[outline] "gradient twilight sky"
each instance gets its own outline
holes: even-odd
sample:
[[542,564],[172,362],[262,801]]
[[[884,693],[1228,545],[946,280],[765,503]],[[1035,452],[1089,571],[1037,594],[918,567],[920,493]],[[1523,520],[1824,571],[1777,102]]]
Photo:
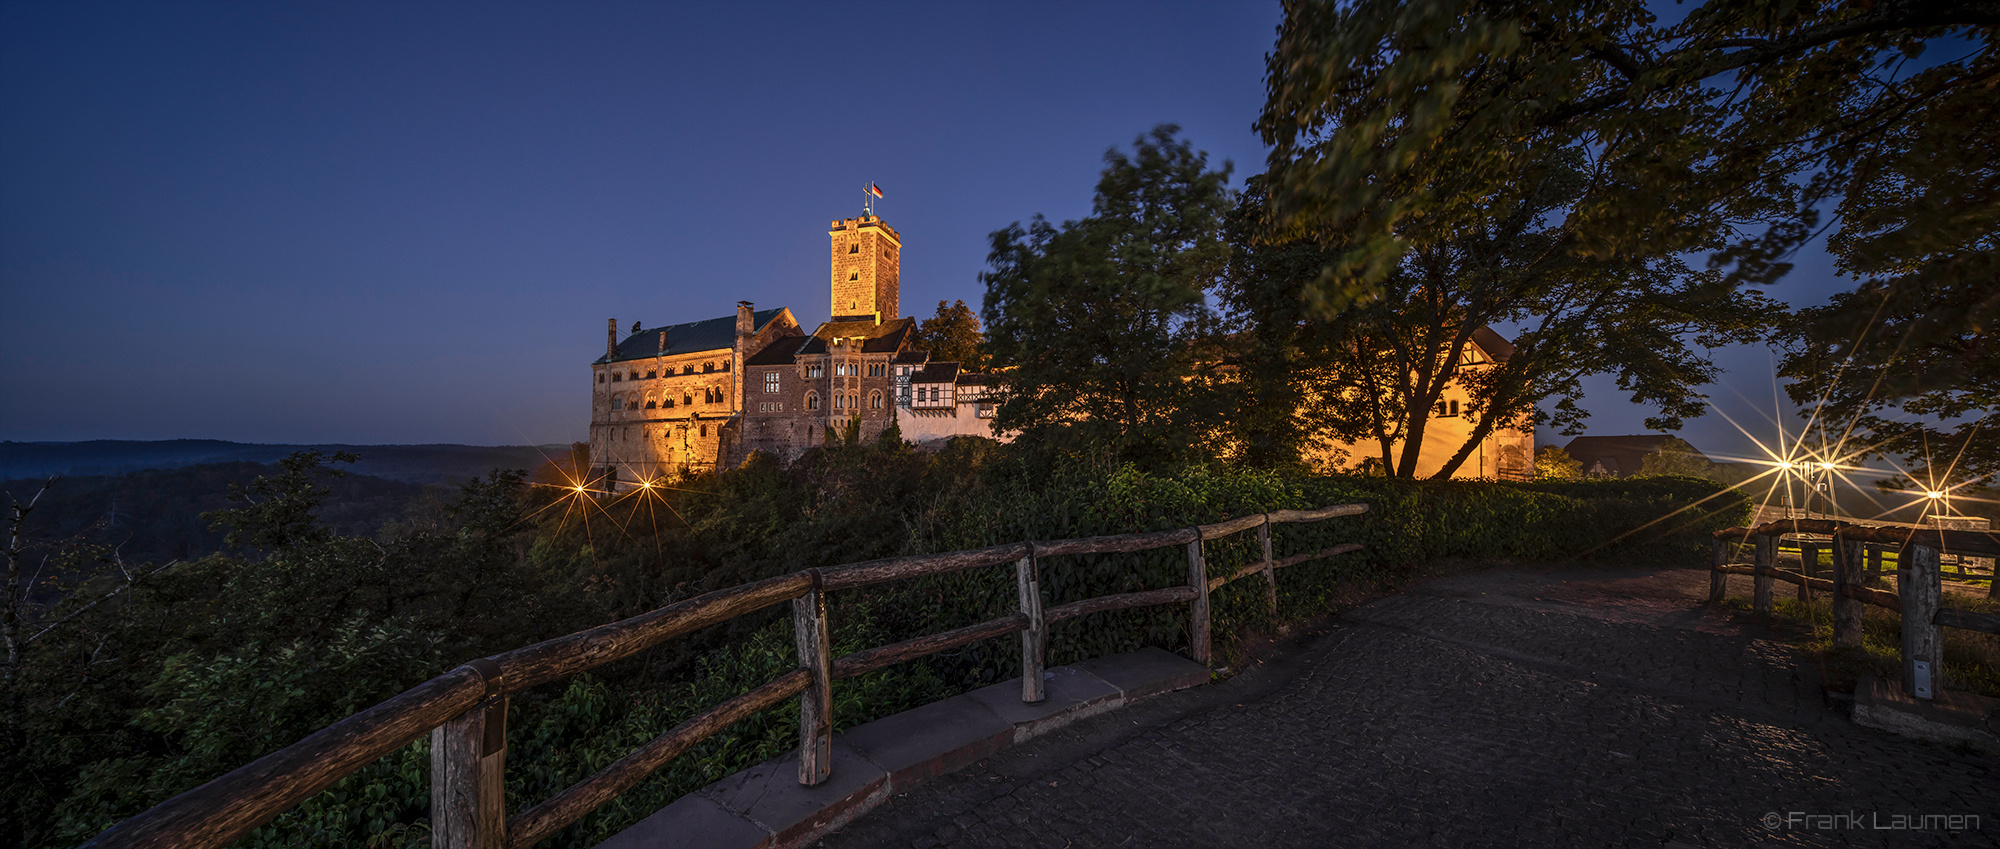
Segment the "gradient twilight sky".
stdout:
[[[927,317],[941,298],[979,304],[988,232],[1041,212],[1057,220],[1085,215],[1104,151],[1166,121],[1241,176],[1260,169],[1265,151],[1250,126],[1263,102],[1263,60],[1281,16],[1278,3],[734,4],[33,4],[0,4],[0,440],[216,438],[258,442],[526,444],[584,439],[588,422],[589,362],[602,352],[605,318],[651,326],[731,314],[736,300],[789,307],[808,329],[827,317],[826,223],[858,213],[865,181],[884,187],[877,211],[904,235],[903,312]],[[1725,353],[1731,373],[1709,394],[1745,425],[1773,413],[1771,356],[1761,349]],[[1591,383],[1592,434],[1638,433],[1645,416],[1603,380]],[[1840,285],[1818,253],[1772,294],[1815,303]],[[1711,414],[1682,434],[1716,456],[1749,451],[1730,425]]]

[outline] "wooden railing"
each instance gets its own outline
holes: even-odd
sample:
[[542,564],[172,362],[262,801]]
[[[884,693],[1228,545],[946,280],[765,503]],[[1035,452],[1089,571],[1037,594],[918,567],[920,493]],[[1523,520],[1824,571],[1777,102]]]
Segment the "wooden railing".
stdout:
[[[1943,687],[1942,628],[1951,627],[2000,634],[2000,616],[1942,606],[1941,553],[2000,557],[2000,535],[1990,532],[1865,526],[1838,521],[1793,519],[1767,523],[1753,528],[1731,528],[1714,532],[1709,600],[1719,604],[1725,597],[1728,574],[1753,575],[1753,608],[1760,613],[1771,613],[1774,580],[1797,584],[1799,600],[1809,600],[1814,589],[1831,594],[1835,647],[1859,647],[1862,643],[1862,603],[1899,611],[1902,623],[1902,688],[1913,697],[1931,700]],[[1883,574],[1882,557],[1888,550],[1897,553],[1897,593],[1865,586],[1868,574]],[[1780,570],[1775,564],[1778,541],[1786,535],[1797,537],[1801,553],[1801,571]],[[1831,581],[1808,574],[1819,558],[1819,542],[1805,537],[1829,538],[1834,568]],[[1735,547],[1745,544],[1754,548],[1752,566],[1733,564]]]
[[[804,571],[713,592],[618,622],[470,662],[110,828],[82,846],[201,849],[225,845],[384,755],[431,734],[432,845],[441,849],[526,849],[618,796],[699,742],[742,719],[795,695],[801,696],[799,781],[816,786],[831,774],[831,682],[986,639],[1021,632],[1023,702],[1045,700],[1043,668],[1048,624],[1097,612],[1187,602],[1190,606],[1192,660],[1211,662],[1209,594],[1229,581],[1261,574],[1266,604],[1276,613],[1276,569],[1356,550],[1354,543],[1279,559],[1272,557],[1271,526],[1361,514],[1367,505],[1352,504],[1307,511],[1282,510],[1183,529],[1046,542],[1022,542],[975,550],[885,559]],[[590,777],[509,819],[505,815],[506,710],[511,694],[633,655],[661,642],[787,601],[792,605],[799,667],[680,724]],[[1009,563],[1015,566],[1019,611],[990,621],[830,659],[827,592]],[[1101,596],[1043,609],[1037,562],[1051,556],[1138,551],[1185,544],[1188,583],[1163,589]],[[1226,576],[1209,577],[1202,543],[1254,528],[1259,532],[1262,558]]]

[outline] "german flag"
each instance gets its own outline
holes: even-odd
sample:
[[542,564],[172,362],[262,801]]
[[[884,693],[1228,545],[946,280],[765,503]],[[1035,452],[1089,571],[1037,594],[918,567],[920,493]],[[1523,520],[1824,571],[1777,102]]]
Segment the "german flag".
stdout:
[[881,198],[884,196],[882,190],[876,184],[871,181],[867,187],[867,192],[877,198]]

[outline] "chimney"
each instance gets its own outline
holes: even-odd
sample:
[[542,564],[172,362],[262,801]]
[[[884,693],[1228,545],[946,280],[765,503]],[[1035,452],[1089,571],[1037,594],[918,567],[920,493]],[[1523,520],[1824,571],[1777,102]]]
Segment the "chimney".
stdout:
[[667,353],[669,348],[668,332],[662,328],[658,335],[658,355],[663,355]]
[[607,348],[607,360],[615,359],[617,355],[618,331],[618,321],[614,318],[610,318],[608,325]]
[[753,303],[746,300],[737,302],[736,331],[737,335],[748,335],[755,332],[754,322]]

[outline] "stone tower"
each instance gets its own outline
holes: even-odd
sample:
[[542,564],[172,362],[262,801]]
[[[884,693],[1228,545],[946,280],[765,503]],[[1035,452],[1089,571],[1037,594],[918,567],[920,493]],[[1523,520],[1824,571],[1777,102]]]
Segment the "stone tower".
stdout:
[[899,317],[899,286],[900,236],[877,216],[865,215],[861,217],[832,221],[830,232],[830,277],[831,315],[833,321],[871,321],[877,324]]

